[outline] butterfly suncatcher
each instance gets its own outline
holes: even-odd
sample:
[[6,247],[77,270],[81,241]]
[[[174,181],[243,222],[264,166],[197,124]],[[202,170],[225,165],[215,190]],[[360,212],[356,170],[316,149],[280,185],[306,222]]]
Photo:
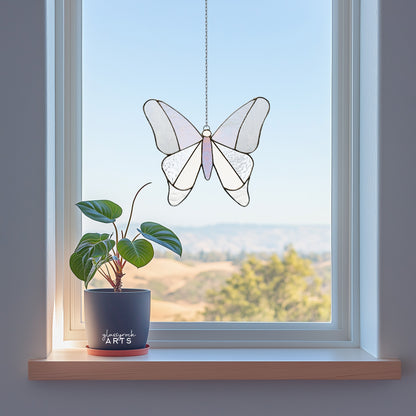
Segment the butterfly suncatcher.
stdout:
[[268,100],[262,97],[257,97],[246,103],[229,116],[218,128],[213,135],[206,124],[201,134],[192,123],[181,114],[163,101],[152,99],[146,101],[143,107],[145,115],[153,130],[157,148],[163,153],[167,155],[162,162],[162,169],[168,182],[168,201],[170,205],[177,206],[189,195],[196,181],[201,167],[205,177],[208,181],[214,168],[224,189],[230,197],[242,206],[247,206],[250,201],[248,185],[254,162],[250,155],[258,146],[262,127],[270,108]]

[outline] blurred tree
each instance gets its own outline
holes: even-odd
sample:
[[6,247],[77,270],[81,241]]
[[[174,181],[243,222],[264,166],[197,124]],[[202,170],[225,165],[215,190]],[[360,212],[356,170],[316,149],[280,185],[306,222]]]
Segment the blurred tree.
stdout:
[[281,259],[275,253],[266,261],[260,260],[254,256],[250,256],[243,262],[239,272],[232,275],[219,290],[211,290],[207,292],[207,306],[204,312],[204,319],[210,321],[242,321],[309,322],[330,321],[331,315],[330,295],[322,291],[322,279],[316,275],[310,260],[300,257],[293,247],[288,246]]

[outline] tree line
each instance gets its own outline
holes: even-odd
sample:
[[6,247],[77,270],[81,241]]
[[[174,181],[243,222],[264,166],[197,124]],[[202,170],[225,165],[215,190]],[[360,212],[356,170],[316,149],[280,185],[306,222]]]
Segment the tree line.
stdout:
[[209,290],[206,294],[207,305],[203,314],[206,321],[232,321],[287,322],[325,322],[331,320],[331,300],[329,291],[323,289],[323,280],[317,274],[313,267],[310,259],[300,256],[293,247],[288,247],[280,257],[276,254],[270,255],[266,259],[251,255],[247,256],[242,262],[238,273],[234,273],[218,290]]

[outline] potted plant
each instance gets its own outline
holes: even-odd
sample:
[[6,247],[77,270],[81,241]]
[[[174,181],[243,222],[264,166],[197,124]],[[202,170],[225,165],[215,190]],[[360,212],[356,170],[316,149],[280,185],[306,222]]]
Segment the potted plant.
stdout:
[[[70,258],[70,267],[75,276],[84,282],[85,288],[84,297],[86,328],[88,343],[88,353],[96,355],[139,355],[147,352],[147,341],[150,318],[150,290],[144,289],[122,289],[124,269],[127,262],[139,268],[149,263],[154,256],[154,249],[150,242],[158,244],[172,251],[180,256],[182,252],[181,242],[173,231],[155,222],[143,222],[132,240],[127,237],[137,196],[148,183],[138,190],[133,199],[129,217],[125,230],[118,230],[115,220],[122,215],[122,208],[110,200],[101,200],[83,201],[76,204],[83,214],[93,220],[103,223],[113,223],[114,233],[87,233],[83,235]],[[88,289],[88,285],[98,272],[111,285],[111,289]]]

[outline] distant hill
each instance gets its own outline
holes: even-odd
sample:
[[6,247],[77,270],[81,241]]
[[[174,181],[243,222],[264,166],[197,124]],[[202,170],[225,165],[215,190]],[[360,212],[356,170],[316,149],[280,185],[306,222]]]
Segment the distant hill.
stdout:
[[263,225],[219,224],[217,225],[194,227],[172,227],[180,238],[186,251],[191,253],[206,252],[228,252],[231,254],[237,254],[243,251],[248,252],[274,252],[281,253],[288,244],[292,244],[297,251],[303,253],[321,253],[330,251],[330,225]]
[[[330,225],[274,225],[240,224],[225,223],[198,227],[170,226],[181,239],[184,249],[184,253],[193,254],[215,252],[229,253],[231,255],[236,255],[242,253],[270,253],[275,252],[281,254],[287,245],[292,244],[297,251],[302,254],[313,253],[317,254],[330,252],[331,248]],[[109,232],[108,228],[99,229],[86,227],[83,232]],[[131,223],[130,231],[138,228],[140,224]],[[120,224],[119,228],[124,229],[126,224]]]

